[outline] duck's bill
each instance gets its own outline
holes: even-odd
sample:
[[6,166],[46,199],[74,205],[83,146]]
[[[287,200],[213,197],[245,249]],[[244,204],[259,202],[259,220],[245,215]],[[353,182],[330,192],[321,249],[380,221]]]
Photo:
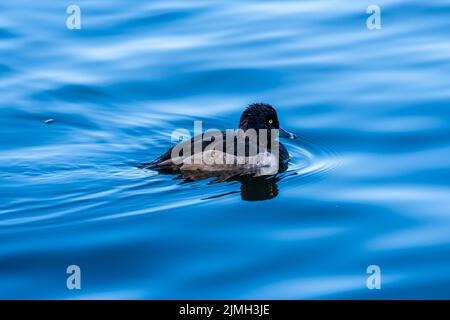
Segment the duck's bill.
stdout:
[[283,138],[294,139],[298,138],[296,136],[296,135],[285,130],[280,128],[279,131],[279,136]]

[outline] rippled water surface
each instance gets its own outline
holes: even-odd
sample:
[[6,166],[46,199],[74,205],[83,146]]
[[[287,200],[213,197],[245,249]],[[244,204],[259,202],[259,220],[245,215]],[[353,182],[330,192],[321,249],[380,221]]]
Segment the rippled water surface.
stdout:
[[[203,298],[375,298],[450,298],[450,18],[450,0],[414,1],[376,0],[382,11],[382,30],[367,30],[367,8],[374,1],[86,1],[43,1],[3,0],[0,4],[0,298],[101,298],[144,299]],[[269,102],[277,108],[282,126],[301,138],[284,142],[292,157],[287,171],[275,177],[246,182],[232,181],[211,184],[209,180],[186,183],[172,175],[159,175],[136,167],[139,163],[152,160],[172,145],[170,134],[177,128],[193,129],[193,120],[203,120],[203,128],[236,128],[243,108],[251,102]],[[66,7],[74,2],[81,7],[82,30],[66,29]],[[82,290],[66,289],[66,266],[76,264],[82,269]],[[382,290],[366,289],[366,267],[378,264],[382,273]]]

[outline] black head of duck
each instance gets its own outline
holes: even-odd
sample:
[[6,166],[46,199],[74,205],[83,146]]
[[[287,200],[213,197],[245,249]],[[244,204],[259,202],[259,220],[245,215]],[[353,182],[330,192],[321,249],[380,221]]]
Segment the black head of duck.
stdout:
[[239,128],[245,131],[249,129],[253,129],[257,130],[263,129],[270,130],[274,129],[279,130],[280,137],[295,139],[296,137],[295,135],[281,128],[279,122],[277,113],[274,107],[268,104],[262,103],[255,103],[250,105],[242,112],[239,123]]

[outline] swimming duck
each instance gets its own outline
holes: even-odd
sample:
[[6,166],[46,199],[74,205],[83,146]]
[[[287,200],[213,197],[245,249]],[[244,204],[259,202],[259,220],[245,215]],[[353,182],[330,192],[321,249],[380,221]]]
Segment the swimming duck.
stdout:
[[[226,144],[227,132],[223,131],[219,132],[219,136],[206,137],[205,133],[170,148],[162,155],[150,163],[144,163],[139,167],[153,169],[165,173],[183,173],[185,177],[191,178],[195,180],[206,178],[212,176],[218,176],[221,181],[233,176],[245,174],[262,175],[267,175],[275,173],[286,167],[289,159],[289,154],[285,146],[277,141],[278,152],[274,152],[274,147],[270,144],[272,129],[277,129],[280,137],[295,139],[295,135],[280,128],[277,112],[271,105],[263,103],[255,103],[248,106],[241,115],[239,123],[239,131],[245,133],[252,128],[256,134],[256,140],[245,139],[240,141],[245,143],[245,154],[238,152],[238,137],[234,137],[234,143],[233,154],[227,153],[228,149]],[[266,147],[261,147],[259,143],[260,133],[268,135]],[[221,148],[212,147],[214,142]],[[196,162],[195,158],[200,156],[201,160]],[[250,150],[256,150],[255,154],[251,154]],[[275,165],[276,172],[272,172]]]

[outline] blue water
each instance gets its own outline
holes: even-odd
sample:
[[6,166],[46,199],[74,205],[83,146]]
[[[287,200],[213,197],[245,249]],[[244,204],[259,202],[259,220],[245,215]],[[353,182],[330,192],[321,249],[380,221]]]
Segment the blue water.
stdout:
[[[116,299],[233,298],[313,299],[362,298],[450,298],[450,0],[412,1],[380,0],[382,30],[367,30],[367,7],[375,1],[175,1],[45,1],[1,0],[0,9],[0,298],[77,299],[106,298]],[[284,141],[292,157],[287,171],[272,179],[246,184],[235,181],[211,184],[209,179],[186,184],[172,175],[159,175],[136,168],[137,164],[154,159],[172,145],[170,134],[177,128],[193,129],[193,120],[203,120],[203,128],[236,128],[243,108],[251,102],[268,102],[277,108],[282,126],[301,137],[294,141]],[[82,30],[66,29],[66,7],[71,4],[80,5]],[[70,264],[81,267],[81,290],[66,289],[66,269]],[[368,265],[381,267],[381,290],[369,290],[366,286]]]

